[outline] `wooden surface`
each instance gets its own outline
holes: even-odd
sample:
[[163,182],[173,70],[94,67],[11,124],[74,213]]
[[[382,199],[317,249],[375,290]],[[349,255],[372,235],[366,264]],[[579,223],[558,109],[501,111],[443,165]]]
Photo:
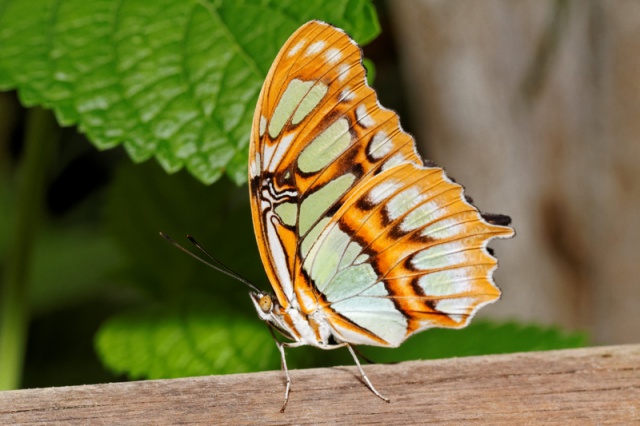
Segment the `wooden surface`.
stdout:
[[321,423],[374,424],[530,424],[558,423],[565,424],[625,424],[640,423],[640,344],[582,349],[409,362],[393,365],[369,365],[364,367],[379,391],[392,399],[388,405],[376,397],[362,384],[354,366],[292,371],[293,386],[290,403],[285,414],[278,413],[283,397],[283,375],[279,372],[217,376],[0,392],[0,424],[197,424],[317,424]]

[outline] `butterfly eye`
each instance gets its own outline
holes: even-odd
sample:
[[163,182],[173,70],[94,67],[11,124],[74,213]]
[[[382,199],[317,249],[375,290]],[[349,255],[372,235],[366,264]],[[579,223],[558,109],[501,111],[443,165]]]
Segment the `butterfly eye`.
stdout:
[[273,305],[272,301],[271,296],[267,295],[265,295],[261,297],[259,301],[259,305],[261,309],[264,313],[269,313],[271,310]]

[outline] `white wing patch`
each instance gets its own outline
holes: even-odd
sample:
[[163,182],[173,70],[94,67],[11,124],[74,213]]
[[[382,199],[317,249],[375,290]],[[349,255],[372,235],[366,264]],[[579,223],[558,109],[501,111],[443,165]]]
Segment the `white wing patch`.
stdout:
[[322,41],[318,41],[313,43],[307,48],[307,49],[305,53],[308,57],[309,56],[316,54],[320,52],[325,48],[326,42]]
[[367,128],[372,126],[376,123],[375,122],[372,117],[371,117],[367,111],[366,107],[364,104],[360,104],[356,109],[356,117],[358,121],[363,127]]
[[250,176],[251,178],[255,178],[257,176],[261,173],[261,160],[260,153],[256,151],[254,158],[251,160],[250,165]]
[[406,162],[406,159],[402,153],[397,153],[391,157],[382,165],[381,170],[381,171],[385,171],[394,167],[398,165],[400,165]]
[[[419,206],[409,213],[402,221],[400,225],[400,229],[405,232],[409,232],[417,229],[439,218],[444,213],[444,209],[441,210],[439,204],[435,201],[429,201]],[[421,234],[430,236],[431,232],[424,232]]]
[[355,98],[355,94],[352,89],[346,88],[344,89],[343,89],[338,100],[340,102],[348,102]]
[[329,48],[325,53],[325,58],[330,64],[334,64],[338,62],[342,59],[342,54],[339,49],[333,48]]
[[373,159],[378,160],[386,156],[393,148],[393,143],[385,131],[381,130],[374,135],[370,142],[368,146],[368,153]]
[[395,195],[385,206],[389,219],[394,220],[408,212],[425,199],[425,196],[420,193],[420,189],[414,186],[412,186]]
[[413,256],[411,262],[414,268],[421,270],[436,270],[442,268],[451,267],[471,262],[473,257],[477,256],[477,249],[468,246],[464,243],[457,240],[451,242],[438,244],[418,252]]
[[453,237],[457,235],[461,235],[464,231],[464,225],[460,225],[459,220],[452,218],[445,218],[447,219],[442,219],[426,227],[422,230],[420,234],[424,236],[428,236],[437,239],[447,239]]
[[346,80],[349,75],[350,67],[348,64],[340,64],[338,68],[338,81],[340,82],[344,82],[342,81]]
[[[269,164],[266,170],[274,172],[277,168],[286,152],[288,151],[291,144],[295,138],[295,133],[289,133],[282,137],[278,143],[274,145],[275,151],[272,156],[269,160]],[[267,159],[265,154],[265,161]],[[264,153],[266,154],[266,149]]]
[[375,186],[369,191],[367,199],[371,204],[376,205],[380,203],[389,197],[399,189],[402,187],[402,183],[398,181],[392,179],[388,179],[379,183]]
[[276,224],[271,221],[273,220],[277,220],[274,214],[267,217],[267,239],[270,245],[273,264],[280,280],[280,283],[285,294],[288,299],[292,301],[293,295],[293,286],[290,273],[287,264],[285,251],[276,229]]
[[451,315],[459,315],[468,314],[470,307],[478,301],[474,298],[466,297],[462,297],[458,298],[442,299],[435,304],[436,309],[444,313]]
[[289,52],[287,56],[291,57],[298,53],[302,47],[306,44],[306,41],[305,40],[301,40],[289,50]]
[[457,269],[451,270],[443,270],[427,274],[421,277],[418,281],[418,283],[427,296],[453,296],[459,294],[466,293],[473,289],[465,270]]

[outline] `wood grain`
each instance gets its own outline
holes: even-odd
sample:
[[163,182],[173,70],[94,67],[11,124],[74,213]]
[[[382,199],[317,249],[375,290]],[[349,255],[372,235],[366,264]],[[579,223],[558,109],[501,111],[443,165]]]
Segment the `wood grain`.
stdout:
[[388,404],[375,397],[362,383],[355,367],[340,367],[292,371],[293,386],[290,403],[284,415],[279,412],[284,390],[283,375],[278,371],[244,374],[12,391],[0,392],[0,424],[178,424],[324,424],[346,423],[351,424],[537,424],[621,424],[640,423],[640,344],[569,350],[408,362],[392,365],[370,365],[364,367],[376,387],[392,401]]

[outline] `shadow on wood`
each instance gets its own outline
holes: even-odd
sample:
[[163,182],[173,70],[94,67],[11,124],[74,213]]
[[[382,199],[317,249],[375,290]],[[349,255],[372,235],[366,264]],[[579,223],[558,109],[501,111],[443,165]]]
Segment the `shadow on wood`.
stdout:
[[365,370],[380,392],[391,398],[391,404],[384,403],[364,386],[355,367],[340,367],[291,371],[293,385],[289,406],[284,414],[278,413],[284,395],[284,375],[280,372],[244,374],[12,391],[0,392],[0,424],[168,424],[185,423],[218,424],[292,423],[299,424],[335,423],[364,424],[422,424],[427,422],[513,424],[545,422],[603,424],[626,424],[640,420],[640,344],[556,351],[407,362],[399,364],[365,366]]

